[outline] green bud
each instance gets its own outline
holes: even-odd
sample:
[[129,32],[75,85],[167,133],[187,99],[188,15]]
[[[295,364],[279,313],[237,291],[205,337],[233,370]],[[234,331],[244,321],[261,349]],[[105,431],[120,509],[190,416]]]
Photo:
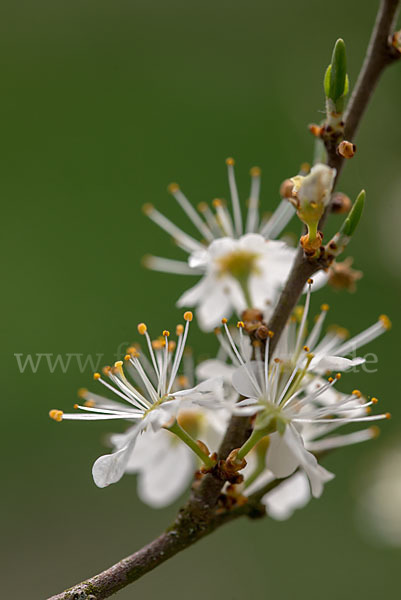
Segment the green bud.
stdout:
[[346,54],[344,41],[340,37],[337,41],[333,49],[332,60],[326,71],[324,79],[324,89],[326,97],[333,102],[338,113],[343,112],[344,108],[345,98],[348,93],[349,87],[349,82],[347,74]]
[[366,194],[365,190],[362,190],[359,194],[348,216],[344,222],[340,230],[340,233],[348,237],[352,236],[358,224],[362,214],[364,206]]

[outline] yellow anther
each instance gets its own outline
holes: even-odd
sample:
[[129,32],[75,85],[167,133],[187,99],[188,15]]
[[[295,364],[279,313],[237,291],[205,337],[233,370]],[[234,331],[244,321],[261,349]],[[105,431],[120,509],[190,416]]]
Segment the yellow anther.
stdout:
[[380,315],[379,319],[381,322],[384,328],[387,330],[391,329],[392,324],[388,316],[384,315]]
[[184,319],[187,321],[191,322],[193,319],[193,313],[190,311],[186,311],[184,314]]
[[73,407],[76,411],[79,407],[77,403],[75,403]]
[[93,376],[93,379],[96,380],[100,379],[101,377],[100,373],[96,372],[95,372]]
[[176,342],[172,340],[173,341],[169,341],[168,346],[168,351],[173,353],[176,348]]
[[235,162],[235,160],[231,157],[230,157],[226,159],[226,165],[229,166],[234,166]]
[[310,277],[307,281],[308,284],[311,285],[313,284],[313,279],[311,278]]
[[307,354],[306,355],[307,358],[310,362],[314,357],[315,355],[313,353],[309,353]]
[[129,346],[131,347],[127,348],[127,353],[132,357],[136,357],[140,356],[140,354],[135,346]]
[[137,327],[137,329],[140,335],[145,335],[145,334],[147,331],[147,327],[145,323],[139,323]]
[[329,383],[332,383],[334,381],[333,377],[329,377],[328,380]]
[[145,203],[142,208],[143,211],[145,215],[150,215],[154,210],[154,206],[150,203]]
[[213,206],[216,208],[223,205],[223,201],[221,199],[217,198],[215,198],[212,202]]
[[279,363],[281,362],[279,358],[274,358],[274,362],[278,364]]
[[268,332],[268,336],[269,338],[273,338],[274,334],[274,332],[270,330]]
[[63,411],[55,409],[53,409],[49,411],[49,414],[50,418],[58,422],[61,422],[63,417]]
[[173,182],[168,185],[168,192],[172,194],[176,193],[180,188],[178,184]]
[[356,389],[352,391],[352,395],[354,395],[358,398],[361,398],[362,394],[361,393],[358,389]]
[[388,412],[386,413],[385,414],[386,419],[391,419],[391,413]]
[[303,348],[303,349],[305,352],[309,352],[309,350],[310,350],[308,346],[305,345]]
[[225,323],[226,325],[228,321],[227,318],[222,318],[221,323],[222,321],[223,326]]
[[184,375],[179,375],[178,378],[178,382],[181,387],[184,387],[188,385],[188,378]]
[[85,388],[82,388],[78,389],[78,396],[81,398],[85,399],[88,393],[88,390]]
[[131,355],[130,354],[126,354],[124,357],[124,361],[129,361],[131,359]]
[[183,334],[184,330],[184,326],[182,324],[178,324],[176,327],[176,335],[179,336]]
[[170,336],[170,332],[167,330],[163,330],[163,335],[164,337],[168,337]]
[[379,398],[373,397],[372,396],[371,401],[373,404],[377,404],[379,400],[377,399]]
[[163,343],[159,340],[157,339],[152,341],[152,345],[153,349],[158,350],[159,350],[163,347]]
[[253,177],[257,177],[261,175],[261,169],[259,167],[255,166],[250,169],[250,175]]
[[341,373],[337,373],[335,376],[335,377],[338,381],[341,377]]
[[325,303],[323,304],[322,304],[320,308],[321,308],[322,311],[328,311],[329,309],[329,305]]
[[114,363],[114,367],[118,369],[120,369],[123,365],[123,361],[119,360]]
[[370,414],[372,410],[370,406],[368,406],[367,408],[366,406],[366,410],[365,408],[367,414]]
[[206,212],[208,210],[208,206],[206,202],[200,202],[197,207],[200,213],[201,212]]
[[244,326],[245,326],[243,321],[238,321],[237,324],[237,328],[244,328]]
[[96,404],[94,400],[90,399],[84,402],[84,406],[88,407],[89,408],[93,408]]

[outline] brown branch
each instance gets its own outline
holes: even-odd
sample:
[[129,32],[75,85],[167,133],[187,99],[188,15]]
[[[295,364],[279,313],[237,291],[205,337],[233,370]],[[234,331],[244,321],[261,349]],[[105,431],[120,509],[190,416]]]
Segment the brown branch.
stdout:
[[[381,0],[363,64],[344,116],[344,140],[353,141],[364,113],[367,107],[373,92],[377,85],[380,78],[386,67],[393,63],[401,57],[400,51],[393,47],[390,42],[390,37],[394,30],[399,6],[399,0]],[[344,158],[336,153],[336,148],[332,147],[329,152],[328,161],[329,166],[337,168],[337,178],[344,164]]]
[[[264,508],[259,504],[263,495],[278,485],[282,480],[276,480],[250,498],[248,503],[229,510],[220,509],[218,504],[222,489],[227,479],[221,469],[216,468],[213,472],[208,474],[196,485],[187,504],[180,511],[172,527],[149,544],[130,556],[123,559],[108,569],[58,595],[53,596],[48,600],[103,600],[141,577],[225,523],[244,515],[254,518],[264,515]],[[400,56],[388,42],[393,26],[400,0],[381,0],[378,14],[362,69],[345,115],[345,135],[348,140],[352,140],[374,89],[384,69]],[[321,267],[318,263],[308,260],[300,250],[268,327],[275,333],[270,346],[273,349],[289,317],[301,294],[306,281]],[[225,459],[231,450],[242,445],[249,435],[250,423],[249,419],[233,417],[229,425],[219,452],[219,460]],[[328,164],[336,168],[338,177],[344,160],[333,151],[328,157]]]

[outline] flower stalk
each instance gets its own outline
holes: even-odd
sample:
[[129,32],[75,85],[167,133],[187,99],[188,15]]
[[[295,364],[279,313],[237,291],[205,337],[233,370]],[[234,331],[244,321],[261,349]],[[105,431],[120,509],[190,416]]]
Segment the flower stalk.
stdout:
[[[165,427],[167,430],[174,434],[192,450],[200,459],[207,469],[211,469],[216,465],[216,460],[214,460],[207,454],[203,450],[199,444],[182,428],[176,420],[172,424]],[[204,446],[202,443],[202,447]]]

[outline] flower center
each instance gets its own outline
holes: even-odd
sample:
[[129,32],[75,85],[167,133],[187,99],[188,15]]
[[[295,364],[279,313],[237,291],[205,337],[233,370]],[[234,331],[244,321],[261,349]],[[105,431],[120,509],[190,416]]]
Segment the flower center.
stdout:
[[216,261],[221,275],[228,274],[239,280],[244,280],[248,278],[251,273],[258,272],[257,261],[260,255],[257,253],[244,250],[237,250],[217,259]]
[[260,398],[259,402],[264,405],[264,410],[257,415],[255,422],[255,429],[264,430],[266,435],[277,431],[280,433],[284,433],[285,428],[288,423],[288,418],[284,414],[280,407],[265,400],[265,398]]

